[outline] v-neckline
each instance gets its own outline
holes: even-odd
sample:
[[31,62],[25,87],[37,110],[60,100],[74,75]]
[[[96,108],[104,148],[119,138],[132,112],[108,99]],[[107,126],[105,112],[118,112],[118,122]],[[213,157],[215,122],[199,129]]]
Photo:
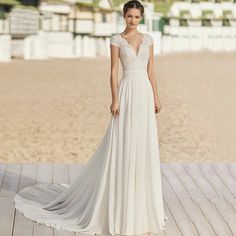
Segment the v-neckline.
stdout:
[[141,33],[142,35],[141,43],[139,44],[138,48],[138,52],[135,50],[133,46],[129,43],[127,39],[125,39],[119,32],[118,34],[121,38],[122,39],[128,44],[126,45],[129,45],[132,49],[135,54],[136,57],[140,56],[139,55],[140,50],[142,45],[144,41],[145,33]]

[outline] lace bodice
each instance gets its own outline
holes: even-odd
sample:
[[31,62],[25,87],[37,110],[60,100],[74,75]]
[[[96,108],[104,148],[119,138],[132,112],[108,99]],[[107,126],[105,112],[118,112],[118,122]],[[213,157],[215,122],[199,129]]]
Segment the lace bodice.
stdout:
[[123,71],[134,70],[146,70],[147,68],[150,53],[149,46],[153,44],[154,42],[152,36],[146,33],[143,33],[143,37],[138,49],[138,53],[137,53],[132,45],[118,33],[114,35],[113,35],[110,40],[110,44],[119,47],[120,51],[120,59],[123,69]]

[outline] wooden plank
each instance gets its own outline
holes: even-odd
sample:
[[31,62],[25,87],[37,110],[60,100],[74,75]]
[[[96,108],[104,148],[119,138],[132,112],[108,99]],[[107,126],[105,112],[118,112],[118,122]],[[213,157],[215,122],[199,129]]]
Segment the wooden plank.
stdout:
[[25,163],[23,164],[22,165],[22,169],[20,179],[19,186],[19,190],[20,190],[28,186],[32,185],[36,183],[37,168],[37,164],[35,163]]
[[231,206],[232,206],[235,211],[236,211],[236,199],[230,199],[229,202]]
[[[101,236],[99,235],[103,236],[107,236],[108,235],[100,234],[91,234],[83,232],[76,232],[76,234],[74,235],[79,236]],[[122,235],[121,234],[121,236],[122,236]]]
[[182,163],[182,165],[188,173],[192,178],[198,187],[200,188],[204,195],[207,199],[216,198],[218,197],[217,193],[213,187],[205,177],[202,173],[200,168],[197,163]]
[[[220,235],[229,236],[236,235],[236,201],[235,196],[236,190],[236,167],[235,163],[178,163],[162,164],[164,205],[166,213],[168,217],[166,235],[170,236],[191,235]],[[85,166],[80,164],[63,164],[39,163],[34,165],[29,163],[23,165],[15,163],[9,165],[0,163],[0,182],[3,188],[0,192],[0,221],[2,226],[0,228],[0,235],[8,236],[25,235],[64,236],[62,235],[75,236],[92,236],[92,234],[70,232],[65,230],[56,230],[51,227],[48,227],[42,224],[38,224],[27,219],[21,214],[17,210],[15,215],[14,213],[13,194],[19,190],[34,183],[36,176],[37,178],[36,183],[70,183],[75,181],[81,169]],[[15,225],[13,223],[15,218]]]
[[36,183],[52,183],[52,163],[38,163],[37,166],[37,172]]
[[191,199],[185,198],[187,199],[180,199],[181,202],[184,208],[193,222],[199,233],[201,235],[207,234],[208,235],[215,235],[215,233],[211,226],[204,216],[202,215],[202,211],[198,205],[195,201],[195,199],[205,199],[204,195],[192,178],[184,168],[182,164],[183,163],[170,163],[169,167],[170,166],[176,175],[177,177],[184,186],[188,193],[191,198]]
[[[68,165],[63,163],[54,163],[53,166],[53,183],[63,183],[68,184],[69,182],[69,174]],[[72,232],[65,230],[58,230],[54,229],[54,236],[74,236],[75,234],[76,233]]]
[[70,163],[69,165],[68,163],[69,173],[69,182],[72,183],[75,181],[83,167],[85,166],[84,164],[76,163]]
[[217,235],[232,236],[232,233],[229,227],[222,216],[216,208],[212,202],[212,198],[211,201],[208,199],[197,199],[199,206],[201,209],[204,215],[209,222],[213,228],[216,234]]
[[180,180],[187,191],[189,195],[192,199],[201,198],[205,198],[205,196],[193,179],[186,170],[183,165],[183,163],[176,163],[172,162],[174,163],[169,163],[169,165],[172,169],[175,174],[174,177],[178,177],[179,181]]
[[[219,212],[211,201],[213,200],[211,199],[218,199],[219,197],[217,192],[210,182],[205,176],[202,171],[199,164],[195,163],[184,163],[183,165],[184,167],[188,172],[202,191],[206,197],[205,199],[201,198],[195,200],[198,204],[200,208],[208,222],[209,222],[216,233],[218,235],[231,235],[231,233],[230,229],[224,220]],[[209,175],[208,176],[208,178],[212,178]]]
[[183,235],[187,235],[192,236],[199,235],[199,234],[196,229],[190,218],[187,215],[181,204],[177,199],[173,198],[172,200],[170,199],[167,200],[167,204],[169,208],[170,210],[171,208],[171,212],[179,228]]
[[12,235],[12,231],[14,219],[14,215],[15,209],[13,202],[13,197],[7,197],[1,196],[0,199],[0,210],[1,208],[0,221],[1,226],[0,229],[0,235],[3,236],[10,236]]
[[[37,180],[41,183],[67,183],[69,182],[68,169],[67,165],[59,163],[51,164],[53,163],[47,163],[45,164],[39,164],[38,167],[38,171]],[[35,223],[34,222],[35,236],[42,235],[43,235],[64,236],[74,236],[75,234],[74,232],[70,232],[65,230],[57,230],[51,227],[48,227],[44,225],[39,225]]]
[[[200,207],[195,200],[194,203],[192,200],[188,199],[182,199],[181,202],[184,208],[188,214],[191,220],[195,226],[199,234],[202,235],[215,236],[215,232],[213,228],[206,217],[202,214],[202,211]],[[197,202],[199,200],[198,198]],[[203,201],[205,200],[203,199],[202,199]]]
[[3,181],[6,171],[7,167],[7,163],[0,163],[0,191],[1,189],[1,188]]
[[[32,221],[28,219],[22,214],[17,210],[15,215],[14,228],[13,232],[13,236],[23,236],[21,235],[28,236],[32,236],[33,232],[33,221]],[[26,187],[31,185],[35,184],[36,181],[37,165],[32,163],[25,163],[23,164],[22,165],[22,169],[21,173],[19,186],[19,190],[21,190]]]
[[[236,210],[236,198],[232,199],[229,199],[229,203],[234,210],[235,212]],[[234,224],[236,225],[235,221]]]
[[75,232],[71,232],[66,230],[54,230],[54,236],[75,236]]
[[32,236],[33,232],[33,221],[30,220],[24,217],[23,213],[22,215],[18,210],[15,213],[15,218],[13,230],[13,236],[23,236],[21,235],[28,236]]
[[235,180],[236,178],[236,162],[229,162],[231,163],[226,163],[227,166],[229,170],[231,175],[232,175]]
[[164,208],[166,215],[168,218],[167,222],[166,223],[166,235],[171,236],[182,236],[182,234],[176,222],[171,213],[165,200],[164,198]]
[[[163,194],[165,197],[166,203],[178,227],[180,232],[184,235],[192,236],[199,235],[194,225],[191,220],[188,216],[181,203],[177,197],[176,193],[172,188],[169,181],[163,173],[162,179],[163,187]],[[161,169],[165,172],[166,164],[164,164]]]
[[68,165],[63,163],[54,163],[53,166],[53,183],[63,183],[68,184],[69,182],[69,174]]
[[[53,183],[62,183],[69,184],[70,182],[69,168],[69,164],[59,163],[54,163],[53,166]],[[76,234],[75,232],[71,232],[66,230],[54,230],[54,236],[75,236]]]
[[[173,171],[170,166],[170,164],[163,163],[162,166],[162,172],[167,179],[174,191],[176,195],[179,199],[186,198],[190,198],[190,196],[183,184],[181,183],[179,179]],[[168,197],[168,196],[169,195],[165,196]],[[171,198],[173,197],[171,196],[170,196]]]
[[40,224],[34,223],[34,225],[33,236],[54,236],[54,229],[51,227],[46,226],[42,224]]
[[[163,195],[163,199],[164,209],[166,214],[168,218],[166,230],[166,235],[169,236],[175,236],[173,235],[179,236],[183,235],[179,227],[170,210],[168,206],[166,198],[170,198],[171,201],[171,198],[176,198],[177,200],[177,196],[176,195],[170,187],[171,186],[167,185],[164,184],[166,180],[162,169],[165,164],[166,163],[162,163],[160,164],[161,166],[162,181]],[[169,194],[173,194],[172,196]]]
[[228,202],[224,199],[211,199],[212,204],[213,203],[220,213],[222,217],[225,221],[233,235],[236,235],[236,213],[235,211]]
[[3,180],[2,185],[0,192],[0,196],[14,196],[15,194],[18,190],[18,188],[22,164],[18,163],[10,163],[7,165],[7,169]]
[[[37,172],[36,183],[52,183],[52,163],[37,163]],[[47,236],[54,236],[54,229],[43,224],[39,224],[35,222],[34,223],[33,227],[34,229],[33,236],[42,236],[40,235]]]
[[221,179],[224,184],[233,195],[235,199],[236,196],[236,180],[230,173],[230,172],[229,168],[228,168],[226,163],[222,163],[216,162],[218,163],[212,163],[211,165],[215,171]]
[[220,198],[230,199],[234,197],[232,193],[226,187],[223,181],[221,180],[212,167],[210,163],[200,163],[198,164],[202,172],[205,177],[215,190]]

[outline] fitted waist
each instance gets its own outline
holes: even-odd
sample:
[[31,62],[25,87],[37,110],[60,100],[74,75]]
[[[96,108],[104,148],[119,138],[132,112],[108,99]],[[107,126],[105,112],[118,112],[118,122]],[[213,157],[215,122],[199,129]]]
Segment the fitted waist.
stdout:
[[123,77],[130,75],[147,75],[147,69],[142,70],[136,69],[134,70],[123,70]]

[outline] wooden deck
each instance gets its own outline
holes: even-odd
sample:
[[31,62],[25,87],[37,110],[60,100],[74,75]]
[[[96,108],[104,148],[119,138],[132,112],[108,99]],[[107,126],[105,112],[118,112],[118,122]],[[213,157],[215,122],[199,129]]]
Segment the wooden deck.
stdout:
[[[236,163],[180,163],[175,162],[171,163],[161,163],[163,189],[165,209],[168,219],[166,233],[161,235],[176,236],[193,236],[197,235],[206,236],[236,236]],[[0,236],[70,236],[87,235],[66,231],[54,230],[53,228],[44,226],[27,219],[14,208],[13,197],[17,191],[27,186],[37,183],[69,183],[74,181],[82,166],[81,164],[39,163],[22,164],[18,163],[0,163]]]

